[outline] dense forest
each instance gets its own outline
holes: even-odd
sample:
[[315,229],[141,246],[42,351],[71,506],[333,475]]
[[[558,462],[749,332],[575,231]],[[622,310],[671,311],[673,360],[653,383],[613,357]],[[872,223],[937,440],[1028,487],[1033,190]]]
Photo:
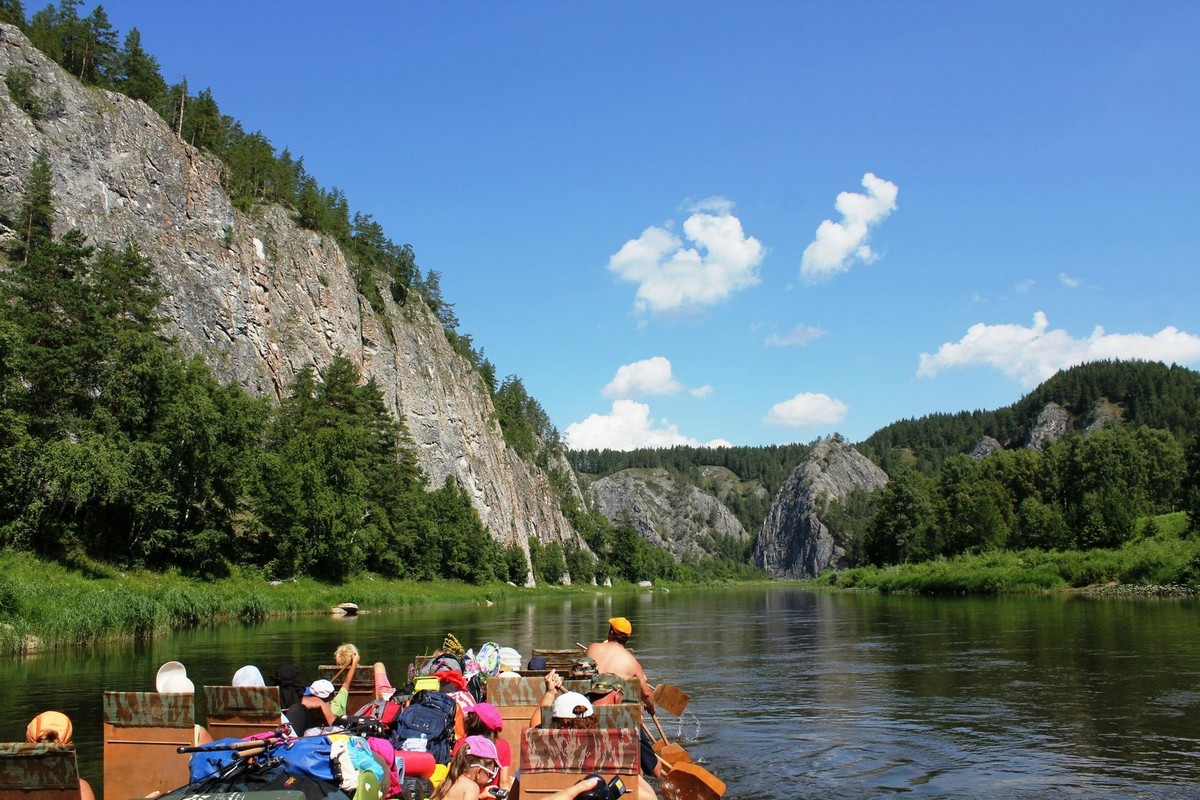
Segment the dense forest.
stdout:
[[[1132,540],[1156,536],[1154,516],[1178,510],[1188,511],[1190,531],[1200,530],[1200,373],[1182,367],[1142,361],[1103,361],[1076,366],[1056,374],[1013,405],[996,411],[931,416],[892,423],[857,446],[886,469],[891,479],[885,490],[871,499],[860,498],[858,518],[847,521],[861,531],[859,559],[876,564],[915,562],[941,557],[998,550],[1076,550],[1117,547]],[[1053,402],[1069,411],[1076,425],[1065,437],[1040,449],[1026,446],[1040,411]],[[966,455],[983,436],[991,436],[1007,449],[979,459]]]
[[[366,570],[397,578],[525,581],[527,561],[517,546],[502,552],[452,480],[432,493],[411,455],[404,427],[386,412],[379,390],[340,355],[319,374],[313,367],[300,371],[280,408],[219,384],[200,359],[188,360],[160,334],[153,269],[132,244],[122,252],[95,251],[76,230],[55,238],[49,166],[43,158],[32,169],[20,209],[0,208],[0,222],[18,234],[1,274],[7,299],[0,309],[0,545],[68,561],[98,560],[217,576],[235,565],[279,578],[301,573],[334,581]],[[561,468],[563,443],[546,413],[515,374],[498,381],[494,367],[460,330],[453,306],[442,297],[438,272],[420,271],[412,246],[395,244],[369,214],[352,211],[341,190],[322,188],[297,157],[223,113],[209,88],[192,95],[186,81],[168,86],[135,27],[121,40],[101,5],[82,17],[80,0],[62,0],[26,17],[20,0],[0,0],[0,20],[20,27],[35,46],[84,83],[123,93],[152,107],[181,139],[223,163],[223,185],[237,209],[253,214],[262,203],[287,207],[301,226],[332,237],[346,254],[360,292],[379,314],[385,292],[398,304],[421,302],[436,315],[448,340],[485,380],[507,445],[548,472],[567,513],[593,550],[532,543],[532,567],[538,580],[617,578],[636,580],[733,574],[747,567],[719,559],[685,565],[574,501],[568,471]],[[28,73],[15,68],[2,76],[15,103],[35,121],[55,113],[56,98],[35,96]]]
[[891,423],[855,446],[890,473],[895,466],[902,464],[914,467],[925,476],[934,476],[948,457],[969,452],[985,435],[994,438],[1006,448],[1024,447],[1039,413],[1049,403],[1057,403],[1072,414],[1081,430],[1094,421],[1096,410],[1108,403],[1119,407],[1125,424],[1169,431],[1176,438],[1185,439],[1200,432],[1200,373],[1181,367],[1141,361],[1103,361],[1081,365],[1059,372],[1012,405],[998,410],[937,414]]

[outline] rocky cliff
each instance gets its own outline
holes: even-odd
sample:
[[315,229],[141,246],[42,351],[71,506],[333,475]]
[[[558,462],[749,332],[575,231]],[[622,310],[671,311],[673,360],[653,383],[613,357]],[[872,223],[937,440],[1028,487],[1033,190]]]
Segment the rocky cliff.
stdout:
[[652,544],[663,547],[677,559],[698,558],[715,552],[713,536],[730,537],[748,543],[749,535],[733,513],[721,502],[692,485],[673,476],[665,468],[649,469],[626,469],[596,481],[588,489],[597,508],[609,519],[618,523],[627,518],[642,536]]
[[754,563],[776,578],[791,579],[816,576],[829,567],[841,568],[847,566],[848,543],[838,531],[832,530],[819,518],[831,500],[846,500],[855,489],[874,491],[886,486],[887,474],[839,437],[831,437],[815,444],[808,458],[791,473],[776,496],[759,533],[754,550]]
[[533,535],[545,541],[580,540],[562,515],[546,476],[505,446],[487,388],[469,364],[451,349],[435,317],[417,300],[399,308],[385,295],[386,313],[376,314],[357,289],[343,253],[332,239],[298,227],[287,209],[265,206],[245,215],[233,207],[221,184],[222,165],[180,141],[150,107],[121,95],[80,84],[34,48],[15,27],[0,24],[0,74],[19,69],[29,77],[28,91],[38,102],[39,114],[26,113],[0,80],[0,208],[15,209],[36,153],[43,152],[51,162],[59,231],[77,227],[95,244],[119,247],[132,240],[154,263],[165,296],[160,310],[182,349],[203,355],[220,379],[278,399],[301,367],[313,363],[320,371],[339,350],[379,383],[389,408],[406,423],[432,486],[451,476],[468,492],[484,523],[499,541],[525,543]]

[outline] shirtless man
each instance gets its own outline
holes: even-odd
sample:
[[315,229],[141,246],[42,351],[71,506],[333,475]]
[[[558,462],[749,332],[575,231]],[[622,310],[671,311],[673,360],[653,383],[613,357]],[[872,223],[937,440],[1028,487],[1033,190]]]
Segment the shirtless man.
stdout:
[[628,619],[622,617],[610,618],[608,635],[605,641],[591,644],[587,649],[585,655],[595,661],[599,673],[610,673],[626,679],[639,678],[641,683],[642,704],[648,713],[653,714],[655,710],[652,690],[640,664],[633,654],[628,651],[625,644],[632,635],[632,626]]

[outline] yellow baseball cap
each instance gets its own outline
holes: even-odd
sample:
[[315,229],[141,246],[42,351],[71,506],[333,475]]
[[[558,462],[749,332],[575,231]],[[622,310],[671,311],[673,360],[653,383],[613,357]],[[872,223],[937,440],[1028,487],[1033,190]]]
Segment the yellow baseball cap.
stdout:
[[627,636],[632,636],[632,626],[629,620],[623,617],[609,618],[609,624],[612,629]]

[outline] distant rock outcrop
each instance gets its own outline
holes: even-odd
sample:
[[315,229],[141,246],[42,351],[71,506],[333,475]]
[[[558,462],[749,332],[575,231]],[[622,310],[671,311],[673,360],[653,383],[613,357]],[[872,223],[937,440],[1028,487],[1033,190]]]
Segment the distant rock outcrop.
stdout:
[[731,537],[748,543],[750,536],[733,513],[723,504],[710,495],[661,468],[648,469],[626,469],[595,481],[588,489],[596,506],[608,519],[617,522],[627,518],[642,536],[652,544],[663,547],[677,559],[702,557],[713,552],[713,535]]
[[1111,425],[1120,425],[1124,423],[1124,412],[1120,405],[1113,403],[1102,397],[1098,399],[1091,412],[1091,421],[1085,429],[1085,434],[1090,434]]
[[971,450],[969,455],[975,459],[982,459],[994,454],[1003,450],[1003,445],[993,437],[984,435]]
[[1049,444],[1062,438],[1068,434],[1072,427],[1072,416],[1068,410],[1054,402],[1049,402],[1041,411],[1033,427],[1027,445],[1031,449],[1042,450]]
[[26,113],[0,79],[0,207],[16,209],[35,156],[43,152],[51,164],[58,232],[78,227],[93,244],[120,247],[132,241],[153,261],[165,297],[159,310],[169,321],[167,331],[186,352],[202,354],[219,379],[274,398],[282,397],[296,372],[310,363],[320,372],[340,350],[378,383],[388,407],[408,426],[419,462],[435,487],[451,476],[468,494],[483,521],[496,539],[524,546],[530,536],[549,542],[582,542],[563,515],[547,475],[505,445],[487,386],[469,363],[452,349],[436,317],[420,301],[397,307],[385,290],[383,313],[377,313],[358,290],[349,263],[333,238],[299,227],[288,209],[264,205],[247,214],[235,209],[222,184],[223,165],[179,139],[148,105],[113,92],[84,86],[39,52],[16,27],[0,24],[0,76],[17,69],[28,76],[26,91],[38,100],[39,113]]
[[854,490],[875,491],[885,486],[888,479],[886,473],[840,438],[834,437],[818,442],[806,460],[791,473],[776,496],[760,531],[754,550],[754,562],[777,579],[791,579],[816,576],[829,567],[842,568],[847,566],[848,542],[836,531],[832,531],[820,518],[830,500],[846,500]]

